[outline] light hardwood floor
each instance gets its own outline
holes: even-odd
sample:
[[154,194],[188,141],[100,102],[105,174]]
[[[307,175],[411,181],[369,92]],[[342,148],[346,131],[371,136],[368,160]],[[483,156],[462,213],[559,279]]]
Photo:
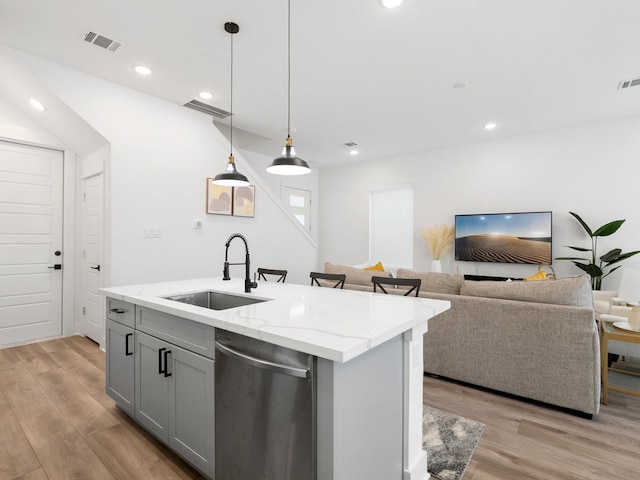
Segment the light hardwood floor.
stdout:
[[125,414],[120,411],[105,393],[104,371],[105,357],[95,343],[83,337],[76,336],[0,350],[0,480],[61,480],[120,479],[124,480],[199,479],[203,477],[138,426]]
[[609,401],[592,420],[582,418],[557,410],[455,383],[429,377],[424,378],[424,400],[426,404],[484,423],[486,428],[462,480],[490,480],[494,479],[533,480],[630,480],[640,479],[640,397],[614,392],[609,392]]
[[[197,479],[202,477],[120,411],[104,393],[104,355],[93,342],[82,337],[73,337],[0,350],[0,480],[137,479]],[[425,403],[484,423],[487,427],[463,480],[515,479],[522,480],[534,479],[547,480],[574,479],[607,480],[640,478],[640,398],[611,392],[609,402],[593,420],[582,419],[559,411],[425,376]]]

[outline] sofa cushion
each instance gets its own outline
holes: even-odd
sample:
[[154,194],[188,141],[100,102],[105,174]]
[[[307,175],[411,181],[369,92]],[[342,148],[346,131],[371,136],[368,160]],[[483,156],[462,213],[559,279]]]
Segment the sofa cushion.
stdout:
[[392,276],[390,272],[370,271],[343,265],[337,265],[326,262],[324,266],[324,273],[341,274],[346,274],[346,279],[345,284],[363,285],[372,286],[372,282],[371,278],[374,276]]
[[460,290],[464,280],[464,276],[432,272],[415,272],[411,270],[403,269],[398,269],[397,274],[397,278],[418,278],[422,280],[420,288],[420,292],[426,292],[448,294],[460,294]]
[[534,274],[529,276],[522,279],[522,281],[537,281],[546,280],[547,278],[547,272],[544,270],[540,270]]
[[364,267],[363,270],[369,271],[373,271],[384,272],[385,270],[383,265],[381,262],[377,262],[375,265]]
[[593,301],[590,276],[586,274],[580,276],[551,280],[532,282],[507,282],[485,281],[473,281],[465,280],[460,290],[461,295],[533,302],[593,308]]

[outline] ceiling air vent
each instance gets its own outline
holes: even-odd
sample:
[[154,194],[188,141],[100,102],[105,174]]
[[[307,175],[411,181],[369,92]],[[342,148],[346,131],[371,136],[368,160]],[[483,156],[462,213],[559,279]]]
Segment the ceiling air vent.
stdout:
[[619,84],[618,89],[624,89],[640,85],[640,78],[637,79],[621,81]]
[[116,52],[122,45],[122,43],[117,42],[109,38],[94,32],[90,31],[85,35],[84,40],[92,44],[103,48],[112,52]]
[[352,142],[347,142],[343,144],[347,147],[354,147],[358,145],[356,144],[358,143],[350,141]]
[[184,106],[206,114],[210,115],[215,118],[222,119],[229,117],[231,114],[230,112],[220,109],[199,101],[194,99],[184,105]]

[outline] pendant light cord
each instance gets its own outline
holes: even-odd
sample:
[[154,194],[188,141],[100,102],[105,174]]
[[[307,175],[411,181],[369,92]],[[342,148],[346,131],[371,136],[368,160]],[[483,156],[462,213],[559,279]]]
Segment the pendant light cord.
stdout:
[[231,45],[230,52],[231,50],[230,75],[230,84],[231,82],[230,91],[230,148],[231,150],[230,155],[233,156],[233,57],[234,59],[233,50],[233,38],[234,34],[232,33],[230,34],[231,40]]
[[291,108],[290,104],[291,96],[291,0],[288,0],[288,47],[287,45],[288,53],[288,88],[287,92],[288,96],[288,128],[287,133],[290,138],[290,133],[291,125],[290,127]]

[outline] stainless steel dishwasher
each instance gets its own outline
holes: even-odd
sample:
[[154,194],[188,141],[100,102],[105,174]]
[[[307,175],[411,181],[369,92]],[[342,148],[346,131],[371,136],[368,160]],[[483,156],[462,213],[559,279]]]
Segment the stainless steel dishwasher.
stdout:
[[316,480],[316,425],[315,376],[316,360],[313,356],[230,332],[217,329],[216,334],[215,382],[215,480]]

